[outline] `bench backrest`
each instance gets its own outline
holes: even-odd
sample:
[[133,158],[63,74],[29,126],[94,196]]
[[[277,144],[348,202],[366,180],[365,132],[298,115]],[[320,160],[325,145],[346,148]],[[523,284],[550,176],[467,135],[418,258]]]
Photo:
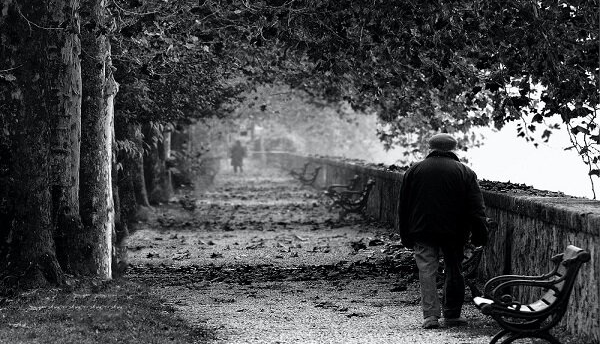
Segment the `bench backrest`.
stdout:
[[315,167],[311,173],[313,178],[317,176],[319,172],[322,168],[322,166],[319,166]]
[[367,202],[368,198],[369,195],[375,183],[375,180],[371,179],[369,179],[365,185],[362,192],[361,197],[361,201],[366,202]]
[[530,312],[540,312],[545,310],[552,313],[553,322],[558,322],[562,317],[566,311],[570,295],[577,275],[582,264],[590,260],[590,254],[582,249],[572,245],[568,245],[564,252],[551,259],[557,264],[554,270],[549,277],[549,281],[553,282],[552,286],[544,293],[540,299],[530,304],[521,306],[521,311]]
[[350,181],[348,187],[348,189],[352,191],[357,189],[357,188],[359,184],[360,178],[361,177],[357,174],[356,173]]
[[307,172],[308,168],[308,167],[311,163],[310,161],[308,162],[306,162],[303,166],[301,171],[300,174],[303,175]]

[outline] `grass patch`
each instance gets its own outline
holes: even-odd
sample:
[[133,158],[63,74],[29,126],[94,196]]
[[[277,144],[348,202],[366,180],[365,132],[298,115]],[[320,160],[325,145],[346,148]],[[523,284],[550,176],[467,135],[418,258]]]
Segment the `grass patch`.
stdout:
[[42,289],[25,292],[14,298],[0,299],[0,343],[137,343],[206,343],[214,339],[214,333],[211,329],[192,326],[174,314],[175,310],[172,306],[163,303],[163,300],[151,295],[149,288],[124,279],[101,283],[88,281],[68,290],[60,289]]

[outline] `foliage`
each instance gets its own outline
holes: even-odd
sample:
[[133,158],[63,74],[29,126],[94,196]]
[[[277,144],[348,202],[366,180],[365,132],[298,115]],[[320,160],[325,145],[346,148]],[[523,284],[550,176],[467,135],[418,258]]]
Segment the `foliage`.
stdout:
[[126,4],[114,0],[112,7],[117,29],[112,41],[113,53],[112,58],[116,68],[115,78],[121,85],[116,101],[116,112],[128,121],[137,122],[146,122],[155,121],[165,123],[218,114],[224,111],[224,103],[236,93],[236,86],[225,83],[222,66],[226,63],[213,53],[191,31],[194,18],[185,14],[188,9],[177,2],[171,3],[155,1],[144,4],[133,1]]
[[[598,1],[545,1],[535,2],[520,0],[500,2],[478,1],[437,1],[425,2],[376,0],[360,2],[349,0],[339,1],[307,0],[290,2],[273,1],[255,2],[239,10],[263,25],[255,36],[256,46],[283,47],[280,65],[292,70],[282,75],[286,81],[327,99],[348,101],[356,107],[375,109],[382,120],[390,124],[390,130],[381,134],[384,141],[417,131],[468,131],[471,127],[493,123],[499,127],[510,121],[531,119],[517,135],[531,139],[533,131],[548,118],[559,117],[569,131],[575,147],[590,167],[590,175],[599,175],[600,134],[596,119],[599,105],[599,25],[597,13]],[[541,139],[548,140],[557,125],[544,127]]]
[[[113,1],[111,7],[117,29],[112,41],[116,80],[122,84],[117,99],[117,113],[133,121],[175,121],[226,113],[230,101],[236,99],[246,82],[257,84],[279,81],[304,90],[311,96],[334,102],[346,101],[356,109],[376,112],[387,125],[379,134],[386,145],[411,145],[405,137],[413,132],[426,137],[433,131],[464,132],[475,126],[493,123],[500,127],[508,121],[530,118],[517,135],[533,140],[532,132],[549,118],[559,116],[570,131],[574,146],[590,166],[590,175],[600,174],[598,167],[600,136],[596,122],[598,102],[597,81],[598,60],[597,1],[542,1],[537,3],[519,0],[496,3],[484,1],[435,1],[419,4],[409,1],[376,0],[360,2],[350,0],[252,1],[207,0],[201,3],[189,0],[175,2],[153,1]],[[548,140],[556,124],[537,131],[543,140]]]

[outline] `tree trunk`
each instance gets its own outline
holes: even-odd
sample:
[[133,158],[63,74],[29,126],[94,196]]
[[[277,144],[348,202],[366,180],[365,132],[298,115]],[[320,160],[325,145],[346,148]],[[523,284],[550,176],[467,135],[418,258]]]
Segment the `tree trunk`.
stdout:
[[174,193],[172,179],[172,174],[170,169],[172,161],[171,160],[171,130],[163,132],[163,140],[159,144],[160,175],[159,176],[160,187],[162,191],[162,196],[165,202],[169,202],[173,197]]
[[80,174],[81,181],[80,198],[81,219],[84,227],[77,237],[77,246],[72,248],[71,265],[76,273],[96,276],[108,279],[112,278],[112,240],[114,217],[111,175],[112,163],[113,101],[118,86],[112,77],[110,58],[110,44],[106,36],[108,19],[105,0],[84,0],[82,4],[86,11],[82,16],[82,45],[85,52],[82,57],[82,74],[83,80],[81,165]]
[[179,153],[174,161],[177,172],[172,175],[172,183],[175,188],[180,188],[186,186],[191,186],[192,182],[192,163],[195,158],[191,152],[191,138],[190,140],[192,126],[185,126],[187,127],[180,126],[177,130],[172,132],[171,139],[171,150]]
[[151,205],[157,205],[163,202],[164,200],[161,196],[160,190],[160,186],[159,182],[158,177],[160,173],[160,169],[158,155],[158,148],[150,146],[150,148],[145,152],[143,161],[144,169],[144,177],[147,193],[148,191],[148,200]]
[[7,258],[11,268],[22,273],[17,283],[26,288],[43,286],[46,282],[55,283],[62,282],[62,273],[55,256],[54,242],[52,237],[51,200],[48,185],[49,166],[48,162],[49,152],[48,146],[49,128],[47,120],[49,115],[43,107],[44,102],[37,96],[44,94],[35,86],[30,89],[22,88],[24,105],[22,111],[19,115],[19,122],[13,148],[19,158],[14,167],[15,189],[15,211],[12,232],[10,236],[13,245]]
[[125,123],[123,118],[117,116],[116,120],[123,123],[118,123],[115,128],[117,139],[135,146],[118,154],[118,162],[121,168],[117,182],[118,184],[121,221],[126,224],[129,232],[134,231],[136,222],[143,219],[148,213],[149,204],[145,186],[143,162],[143,143],[142,136],[139,124],[129,124]]
[[158,161],[157,154],[158,156],[157,144],[154,142],[156,134],[153,129],[151,124],[144,124],[142,128],[144,146],[148,148],[144,150],[143,159],[144,179],[146,190],[147,190],[149,203],[153,205],[160,203],[155,197],[155,193],[154,191],[157,187],[157,177],[158,173],[157,162]]
[[[69,258],[72,243],[70,239],[81,230],[81,220],[79,212],[79,176],[81,125],[81,96],[82,92],[81,77],[81,64],[80,60],[81,50],[79,16],[77,12],[71,12],[72,22],[69,26],[73,28],[65,35],[65,43],[62,49],[51,47],[60,51],[60,58],[49,68],[59,70],[60,76],[55,94],[58,95],[56,99],[58,111],[55,116],[51,116],[51,180],[52,214],[54,224],[57,259],[64,270],[71,272],[69,264]],[[70,4],[75,7],[70,10],[79,11],[78,1]]]
[[120,197],[118,182],[120,174],[116,158],[117,154],[115,142],[115,135],[113,129],[113,142],[112,181],[112,187],[114,210],[114,229],[112,239],[112,245],[113,249],[112,256],[112,267],[113,277],[122,276],[127,267],[127,250],[125,240],[128,235],[128,228],[127,221],[122,216]]
[[128,163],[131,164],[131,176],[133,184],[135,198],[136,202],[139,206],[146,207],[150,206],[146,184],[144,170],[144,163],[143,154],[144,150],[143,143],[143,137],[140,124],[131,124],[128,129],[129,130],[128,134],[130,139],[135,143],[140,154],[135,154]]
[[[63,114],[67,111],[72,111],[77,101],[71,98],[79,83],[77,73],[70,70],[76,63],[63,63],[77,50],[75,37],[78,32],[77,17],[78,1],[57,1],[42,7],[37,1],[6,2],[0,14],[0,64],[12,73],[6,82],[0,83],[0,98],[2,107],[9,110],[14,123],[14,131],[11,135],[12,149],[16,158],[11,173],[13,181],[14,217],[6,239],[10,244],[5,262],[8,273],[2,282],[6,284],[14,283],[24,288],[44,286],[63,282],[64,276],[56,258],[52,226],[52,205],[50,189],[51,180],[50,151],[51,115]],[[65,149],[71,151],[71,147],[66,143]]]

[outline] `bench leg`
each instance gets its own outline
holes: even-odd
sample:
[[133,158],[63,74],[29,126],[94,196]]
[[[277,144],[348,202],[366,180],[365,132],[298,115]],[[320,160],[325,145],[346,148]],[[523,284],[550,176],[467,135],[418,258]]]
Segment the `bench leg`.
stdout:
[[561,344],[559,340],[548,332],[542,332],[533,336],[532,337],[543,339],[552,344]]
[[496,344],[498,341],[500,339],[510,331],[507,330],[502,330],[496,334],[491,340],[489,344]]
[[509,337],[500,343],[503,344],[508,344],[513,342],[514,341],[518,339],[519,339],[527,337],[519,334],[514,334],[513,332],[512,334],[508,336]]
[[531,338],[536,338],[543,339],[548,342],[552,344],[562,344],[557,339],[548,332],[542,332],[534,334],[527,334],[513,333],[507,330],[502,330],[495,335],[492,339],[489,344],[496,344],[503,337],[507,334],[510,335],[499,344],[506,344],[513,343],[516,339]]
[[331,197],[329,198],[330,202],[329,201],[326,207],[329,212],[331,212],[334,208],[339,207],[338,202],[335,198],[331,198]]

